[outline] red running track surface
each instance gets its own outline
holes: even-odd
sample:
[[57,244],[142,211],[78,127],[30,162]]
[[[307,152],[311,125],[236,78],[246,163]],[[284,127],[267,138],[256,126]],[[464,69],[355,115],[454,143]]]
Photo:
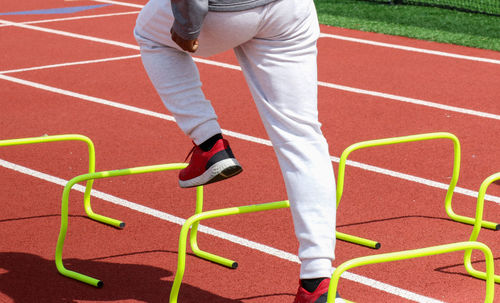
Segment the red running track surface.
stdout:
[[[153,214],[187,218],[194,213],[194,190],[178,189],[175,171],[98,180],[93,188],[128,202],[153,208],[157,213],[147,214],[96,197],[91,201],[96,212],[124,220],[128,226],[121,231],[86,219],[81,203],[83,194],[73,190],[70,197],[70,226],[63,257],[68,268],[103,279],[105,288],[97,289],[58,275],[53,260],[60,223],[60,201],[64,182],[87,171],[87,148],[80,142],[53,143],[0,148],[0,238],[0,302],[166,302],[176,269],[179,225]],[[172,122],[142,68],[132,31],[139,8],[120,3],[68,15],[0,15],[0,105],[0,139],[8,139],[72,133],[87,135],[96,145],[97,171],[183,161],[192,144]],[[476,202],[474,195],[485,178],[500,171],[500,84],[500,53],[489,51],[323,26],[319,44],[319,115],[334,158],[351,144],[366,140],[441,131],[453,133],[461,140],[462,164],[457,191],[452,202],[458,214],[473,216]],[[363,150],[353,153],[351,159],[385,171],[347,166],[344,195],[337,214],[339,231],[378,240],[383,248],[374,250],[338,241],[334,266],[356,257],[468,240],[472,227],[450,221],[443,210],[445,190],[432,185],[449,183],[452,165],[452,143],[442,140]],[[209,220],[203,225],[279,250],[291,260],[273,256],[271,249],[257,250],[255,243],[245,247],[231,240],[200,233],[200,248],[238,260],[239,269],[229,270],[190,255],[178,302],[292,302],[297,286],[299,264],[294,259],[297,247],[288,209]],[[287,199],[274,154],[232,53],[228,52],[198,63],[206,95],[213,103],[223,128],[234,133],[226,135],[245,170],[239,177],[205,187],[205,209],[212,209]],[[467,276],[462,264],[462,252],[362,267],[351,270],[351,278],[341,280],[340,291],[344,297],[357,302],[483,302],[485,282]],[[0,10],[7,12],[101,4],[95,1],[36,1],[10,2]],[[484,219],[500,222],[500,185],[490,185]],[[495,272],[499,272],[500,233],[483,229],[478,239],[491,247],[496,261]],[[123,104],[149,111],[150,115],[119,107]],[[484,267],[483,256],[474,253],[475,267]],[[126,1],[140,6],[146,1]],[[82,61],[117,58],[100,62]],[[401,178],[399,172],[414,177]],[[216,63],[229,63],[229,69]]]

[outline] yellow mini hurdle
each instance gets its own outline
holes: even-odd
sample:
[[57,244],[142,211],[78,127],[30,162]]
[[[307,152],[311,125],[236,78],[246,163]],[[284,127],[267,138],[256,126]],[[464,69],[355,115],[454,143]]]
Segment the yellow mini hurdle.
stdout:
[[[452,175],[445,199],[445,210],[448,216],[454,221],[472,225],[474,224],[475,220],[474,218],[458,215],[452,210],[452,198],[459,176],[461,157],[461,152],[459,140],[456,136],[450,133],[442,132],[432,133],[407,136],[373,140],[356,143],[345,149],[341,155],[339,163],[337,183],[337,209],[339,206],[342,195],[344,184],[345,169],[348,156],[354,151],[367,148],[379,146],[390,145],[428,140],[447,139],[452,141],[454,147],[453,170]],[[353,238],[353,236],[337,232],[337,239],[359,244],[369,247],[376,248],[381,247],[379,242],[358,237]],[[481,224],[482,227],[494,230],[500,229],[500,224],[483,220]]]

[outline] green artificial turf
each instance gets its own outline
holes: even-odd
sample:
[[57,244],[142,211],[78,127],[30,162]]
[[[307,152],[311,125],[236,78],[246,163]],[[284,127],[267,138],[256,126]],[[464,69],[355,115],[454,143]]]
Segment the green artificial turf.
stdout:
[[328,25],[371,32],[375,32],[421,39],[500,51],[500,16],[466,12],[443,8],[417,5],[399,4],[398,5],[387,3],[358,0],[315,0],[320,23]]

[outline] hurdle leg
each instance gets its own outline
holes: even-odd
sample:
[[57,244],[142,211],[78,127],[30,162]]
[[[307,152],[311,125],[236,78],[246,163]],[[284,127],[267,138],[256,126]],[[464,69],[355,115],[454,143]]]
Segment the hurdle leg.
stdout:
[[99,288],[103,286],[103,282],[101,280],[81,274],[77,272],[66,269],[63,264],[62,259],[63,248],[65,239],[67,233],[68,219],[68,207],[69,193],[74,184],[78,183],[82,177],[76,177],[69,181],[65,187],[63,191],[61,211],[61,225],[56,248],[55,258],[56,268],[58,269],[59,273],[70,278],[74,279]]
[[336,231],[336,239],[356,244],[375,249],[378,249],[382,246],[379,242],[351,235]]
[[375,255],[356,258],[345,262],[336,268],[332,276],[329,287],[327,302],[330,303],[334,303],[339,280],[342,273],[352,268],[365,265],[389,262],[434,255],[441,254],[463,250],[468,251],[475,249],[482,251],[486,260],[486,286],[485,303],[493,303],[494,297],[494,271],[493,256],[489,247],[482,243],[473,241],[466,241],[425,248]]
[[[238,214],[250,213],[290,207],[288,200],[282,201],[236,207],[214,210],[204,212],[194,215],[186,220],[181,229],[179,238],[178,259],[177,269],[170,294],[169,303],[176,303],[177,301],[180,288],[185,270],[187,235],[190,228],[202,220]],[[207,253],[209,257],[208,260],[227,266],[226,264],[230,265],[233,261]],[[222,260],[226,260],[223,262],[218,262]]]
[[[238,265],[238,263],[232,260],[221,257],[202,250],[199,247],[197,241],[197,233],[199,225],[199,221],[192,224],[191,229],[189,236],[190,246],[193,253],[200,258],[231,268],[236,269]],[[203,187],[198,185],[196,196],[196,207],[195,214],[198,214],[202,213],[203,201]]]
[[[476,221],[472,232],[470,237],[470,241],[476,241],[479,235],[481,228],[479,221],[481,221],[483,215],[484,203],[484,199],[488,188],[491,184],[497,180],[500,180],[500,172],[490,176],[483,181],[480,187],[478,197],[476,209]],[[470,275],[477,278],[485,280],[487,277],[487,273],[474,269],[471,260],[472,250],[466,250],[464,257],[464,262],[466,269]],[[497,283],[500,283],[500,275],[495,275],[493,280]]]
[[[82,141],[86,143],[88,147],[89,161],[88,160],[89,169],[89,173],[95,172],[95,150],[93,142],[88,137],[77,134],[66,134],[64,135],[58,135],[24,138],[16,139],[0,140],[0,146],[9,146],[51,142],[70,141]],[[99,222],[121,228],[125,226],[124,222],[118,220],[94,213],[92,210],[90,202],[90,196],[93,179],[86,182],[86,188],[84,196],[84,207],[88,217]]]
[[125,222],[116,219],[101,215],[96,213],[92,210],[90,202],[91,190],[93,182],[93,180],[88,180],[86,183],[86,189],[84,195],[84,208],[86,213],[89,218],[95,221],[121,229],[125,228]]

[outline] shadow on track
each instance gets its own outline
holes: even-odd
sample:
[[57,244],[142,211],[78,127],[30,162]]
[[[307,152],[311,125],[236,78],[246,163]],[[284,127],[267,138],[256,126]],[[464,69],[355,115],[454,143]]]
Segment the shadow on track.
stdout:
[[[0,252],[0,293],[9,298],[14,302],[75,302],[79,300],[88,301],[114,301],[135,300],[139,302],[168,302],[173,276],[173,272],[160,268],[147,265],[113,263],[102,260],[110,257],[89,260],[67,259],[63,260],[70,268],[102,279],[105,283],[103,288],[99,289],[65,277],[58,273],[53,260],[48,260],[36,255],[18,252]],[[184,283],[181,288],[180,299],[184,303],[196,302],[227,303],[243,303],[239,300],[224,298],[199,288]]]

